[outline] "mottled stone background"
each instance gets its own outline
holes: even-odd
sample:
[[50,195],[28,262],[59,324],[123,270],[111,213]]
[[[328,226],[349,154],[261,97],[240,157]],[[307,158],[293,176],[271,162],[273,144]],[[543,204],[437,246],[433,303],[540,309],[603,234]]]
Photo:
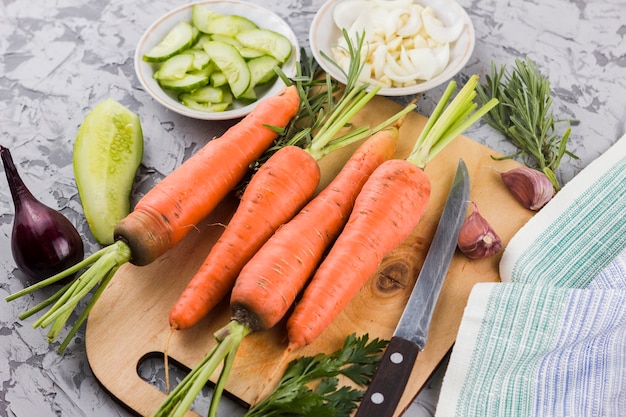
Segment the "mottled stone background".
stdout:
[[[97,249],[84,221],[72,171],[72,147],[77,129],[89,110],[108,97],[113,97],[140,115],[145,137],[145,155],[133,198],[137,199],[213,136],[228,128],[227,122],[213,123],[190,120],[166,110],[151,99],[141,88],[134,73],[133,60],[134,48],[143,32],[154,20],[171,9],[187,2],[155,0],[45,0],[1,0],[0,12],[0,144],[10,148],[23,179],[41,201],[60,210],[77,225],[87,241],[86,251],[90,253]],[[626,107],[626,0],[459,0],[472,19],[477,35],[476,48],[467,66],[456,78],[463,80],[473,73],[483,76],[489,73],[492,60],[498,65],[512,64],[515,58],[531,57],[551,80],[554,97],[554,112],[558,118],[579,120],[573,130],[569,149],[579,156],[579,160],[565,158],[558,173],[562,183],[569,180],[625,133]],[[129,416],[100,386],[91,373],[85,355],[82,331],[62,358],[47,342],[43,331],[31,329],[32,320],[21,322],[15,317],[44,294],[8,303],[3,298],[25,286],[24,278],[15,269],[10,252],[10,237],[14,211],[7,184],[0,186],[0,352],[0,417],[63,416]],[[308,48],[308,29],[314,14],[323,2],[319,0],[255,0],[283,17],[293,27],[303,47]],[[480,124],[468,130],[467,135],[505,154],[513,152],[512,145],[486,125]],[[437,380],[407,416],[427,416],[437,392]],[[419,97],[418,110],[427,116],[443,91],[443,86]],[[224,412],[235,416],[239,413],[228,409]]]

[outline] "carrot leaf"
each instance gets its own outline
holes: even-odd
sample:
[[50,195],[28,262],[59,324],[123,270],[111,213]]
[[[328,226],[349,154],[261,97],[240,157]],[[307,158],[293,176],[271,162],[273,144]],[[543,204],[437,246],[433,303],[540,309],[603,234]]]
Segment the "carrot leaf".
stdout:
[[377,338],[371,341],[366,333],[361,338],[351,334],[346,339],[342,348],[332,353],[301,357],[291,361],[274,391],[267,397],[249,410],[243,417],[275,416],[280,417],[317,416],[348,417],[356,407],[365,391],[347,385],[339,386],[339,376],[343,376],[360,386],[368,385],[387,342]]

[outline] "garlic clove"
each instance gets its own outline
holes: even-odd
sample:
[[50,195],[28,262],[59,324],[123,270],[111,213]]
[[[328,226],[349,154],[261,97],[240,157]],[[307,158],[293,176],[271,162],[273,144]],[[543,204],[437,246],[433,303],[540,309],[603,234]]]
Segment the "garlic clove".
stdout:
[[551,200],[554,194],[554,186],[548,177],[541,171],[527,167],[518,167],[505,172],[500,173],[501,178],[514,197],[526,208],[535,211],[540,209]]
[[471,259],[479,259],[486,258],[495,254],[502,249],[502,245],[501,240],[487,221],[479,212],[476,204],[471,202],[473,209],[472,213],[466,218],[459,232],[457,243],[461,252]]

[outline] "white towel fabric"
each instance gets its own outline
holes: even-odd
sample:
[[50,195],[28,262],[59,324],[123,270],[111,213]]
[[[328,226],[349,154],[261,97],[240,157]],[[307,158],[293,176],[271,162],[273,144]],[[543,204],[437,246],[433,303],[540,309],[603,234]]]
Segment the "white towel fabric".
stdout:
[[477,284],[471,292],[444,379],[435,417],[521,417],[534,416],[557,417],[626,417],[626,134],[609,150],[586,168],[566,186],[514,236],[503,255],[500,267],[502,283]]

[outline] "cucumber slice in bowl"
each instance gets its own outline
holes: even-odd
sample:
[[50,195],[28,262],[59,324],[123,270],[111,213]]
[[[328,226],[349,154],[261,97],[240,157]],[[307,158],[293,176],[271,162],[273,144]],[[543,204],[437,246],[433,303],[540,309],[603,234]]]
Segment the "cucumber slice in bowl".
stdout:
[[236,99],[240,97],[249,87],[251,79],[251,74],[246,62],[236,48],[230,44],[219,41],[210,41],[204,43],[204,50],[209,56],[211,61],[214,62],[221,72],[225,75],[232,92]]
[[107,99],[96,106],[85,118],[78,131],[74,146],[73,165],[76,181],[86,220],[95,239],[104,246],[113,243],[114,237],[113,233],[116,224],[130,212],[130,195],[137,170],[143,158],[143,136],[139,117],[127,108],[113,99]]
[[[162,63],[147,62],[141,59],[142,55],[161,40],[172,27],[182,19],[192,23],[192,11],[195,5],[196,21],[207,22],[211,17],[218,17],[222,15],[238,15],[246,18],[253,22],[261,29],[270,29],[283,35],[288,38],[292,46],[292,53],[288,60],[280,66],[282,70],[289,78],[295,76],[300,50],[296,36],[292,29],[285,21],[270,10],[248,1],[240,0],[201,0],[180,7],[165,14],[149,27],[139,41],[135,54],[135,70],[143,91],[151,95],[155,102],[175,112],[188,117],[205,120],[225,120],[241,118],[250,112],[263,97],[276,94],[285,87],[282,79],[275,79],[254,88],[258,100],[251,102],[243,97],[234,99],[232,103],[225,111],[218,113],[210,113],[190,108],[182,103],[179,97],[182,90],[172,90],[163,88],[159,83],[159,79],[153,78],[154,73],[161,67]],[[200,33],[197,40],[190,48],[201,50],[208,37],[224,39],[224,35],[208,35]],[[260,51],[249,48],[241,48],[240,53],[246,61],[264,54]],[[219,73],[213,73],[210,85],[214,86]],[[202,8],[208,8],[216,13],[207,13]],[[194,73],[198,71],[191,70],[187,73]],[[227,39],[234,43],[234,38]],[[200,16],[205,12],[205,17]]]
[[174,26],[160,42],[143,55],[143,60],[150,62],[160,62],[164,61],[190,47],[196,38],[197,33],[189,22],[185,21],[180,21]]
[[243,46],[260,51],[275,58],[282,63],[284,63],[288,60],[292,53],[292,44],[286,37],[279,33],[268,29],[252,29],[237,33],[235,37]]

